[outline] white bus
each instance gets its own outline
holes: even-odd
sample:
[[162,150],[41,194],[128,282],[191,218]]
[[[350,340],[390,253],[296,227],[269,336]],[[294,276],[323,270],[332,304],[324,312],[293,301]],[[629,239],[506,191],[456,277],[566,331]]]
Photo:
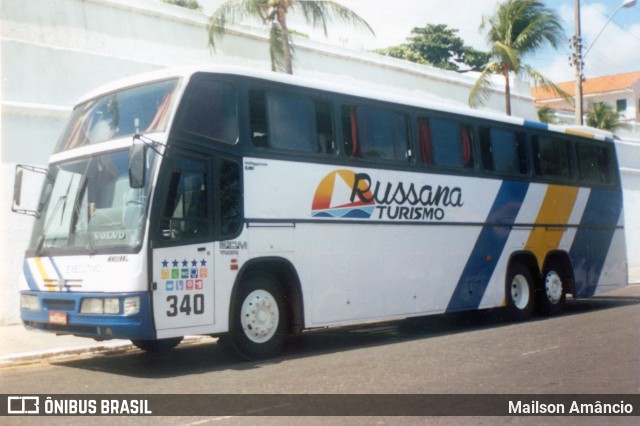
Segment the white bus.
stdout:
[[548,315],[562,311],[566,296],[586,297],[627,285],[621,185],[613,141],[607,136],[378,93],[369,93],[290,76],[241,69],[215,67],[157,72],[114,84],[88,95],[77,104],[50,160],[39,205],[30,211],[18,205],[23,168],[18,167],[14,208],[37,216],[20,283],[22,321],[27,328],[101,339],[129,339],[140,348],[152,351],[176,346],[185,335],[225,336],[244,357],[257,358],[274,355],[287,334],[309,329],[503,306],[514,319],[527,319],[535,308]]

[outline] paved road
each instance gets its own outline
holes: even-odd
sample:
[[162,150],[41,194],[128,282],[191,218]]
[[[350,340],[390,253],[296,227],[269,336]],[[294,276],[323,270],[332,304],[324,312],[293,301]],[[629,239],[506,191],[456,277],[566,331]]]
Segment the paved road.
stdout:
[[[281,357],[266,362],[241,362],[213,340],[179,347],[169,354],[154,356],[131,350],[89,356],[47,364],[0,369],[0,383],[4,393],[37,393],[41,394],[84,393],[148,394],[169,393],[190,394],[197,393],[248,394],[275,393],[306,394],[311,393],[334,394],[369,393],[446,394],[450,393],[551,394],[561,393],[580,394],[638,394],[640,389],[640,285],[631,287],[585,301],[570,301],[564,314],[554,318],[536,318],[526,323],[510,323],[502,320],[500,310],[431,317],[422,319],[309,332],[290,340]],[[203,424],[216,421],[228,424],[256,424],[259,418],[205,418],[192,417],[180,419],[181,424]],[[359,424],[393,424],[398,419],[357,419]],[[305,420],[286,418],[286,423],[314,424],[322,419]],[[495,424],[497,419],[482,418],[463,422]],[[460,418],[436,418],[438,423],[455,424]],[[276,424],[284,419],[272,418],[260,419],[260,424]],[[148,423],[174,423],[166,418],[146,419]],[[331,423],[353,424],[354,420],[332,418]],[[62,423],[82,423],[80,418],[58,419]],[[614,423],[633,424],[632,420],[617,418]],[[405,418],[403,422],[420,423],[423,419]],[[580,422],[602,424],[592,419],[582,417]],[[517,423],[534,423],[533,418],[521,419]],[[500,422],[510,422],[509,418],[499,418]]]

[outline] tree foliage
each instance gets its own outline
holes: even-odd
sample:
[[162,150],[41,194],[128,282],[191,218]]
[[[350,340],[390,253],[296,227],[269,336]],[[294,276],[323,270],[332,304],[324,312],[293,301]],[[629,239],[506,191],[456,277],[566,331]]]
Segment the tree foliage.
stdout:
[[604,102],[596,102],[590,104],[587,111],[587,120],[586,124],[591,127],[606,130],[613,132],[621,128],[625,127],[626,124],[621,121],[621,114],[615,111],[612,105]]
[[174,5],[182,7],[193,10],[201,11],[202,9],[201,5],[199,4],[197,0],[162,0],[163,2]]
[[539,121],[543,123],[554,124],[556,124],[558,121],[556,117],[553,109],[549,107],[542,107],[537,109],[537,113]]
[[505,112],[511,116],[510,74],[514,74],[524,79],[532,79],[535,85],[543,85],[548,86],[563,98],[571,98],[555,84],[542,74],[523,62],[525,57],[538,51],[548,44],[555,48],[565,40],[562,23],[558,15],[538,0],[507,0],[497,5],[495,13],[489,17],[483,17],[480,29],[487,30],[487,40],[491,47],[491,59],[482,71],[480,76],[472,88],[469,98],[469,104],[474,107],[480,105],[487,97],[491,88],[491,76],[494,74],[503,75],[505,83]]
[[209,44],[214,50],[224,33],[227,26],[245,21],[249,19],[258,19],[269,28],[269,47],[273,71],[282,71],[292,74],[294,47],[287,20],[289,13],[297,13],[310,25],[323,31],[327,36],[329,25],[337,21],[347,24],[355,28],[374,33],[368,23],[353,11],[333,1],[324,0],[227,0],[214,12],[209,21]]
[[424,27],[416,27],[412,29],[411,36],[406,39],[408,43],[375,51],[378,53],[422,64],[430,64],[439,68],[455,71],[460,71],[462,65],[466,70],[481,70],[488,60],[489,55],[464,44],[463,40],[457,35],[458,30],[449,28],[446,24],[428,24]]

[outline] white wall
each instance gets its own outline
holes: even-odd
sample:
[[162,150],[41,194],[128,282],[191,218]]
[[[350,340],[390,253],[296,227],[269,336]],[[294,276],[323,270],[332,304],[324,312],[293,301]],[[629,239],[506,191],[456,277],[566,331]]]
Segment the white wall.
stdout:
[[616,145],[622,181],[625,217],[627,252],[629,264],[629,276],[630,282],[640,282],[640,216],[638,213],[640,206],[640,142],[621,141],[617,141]]
[[[223,63],[270,70],[266,37],[263,28],[236,27],[227,34],[214,54],[207,45],[207,17],[201,13],[165,4],[155,0],[0,0],[0,72],[1,78],[0,163],[0,267],[3,272],[3,283],[0,287],[0,324],[18,321],[17,281],[21,270],[23,252],[30,236],[31,218],[10,213],[15,163],[45,165],[74,102],[82,94],[104,83],[135,73],[176,65]],[[364,52],[335,47],[296,37],[296,59],[293,70],[298,74],[334,80],[375,90],[388,90],[465,106],[474,77],[467,74],[457,74]],[[535,120],[535,111],[527,86],[516,81],[513,96],[513,114]],[[503,94],[498,89],[483,108],[503,112]],[[31,188],[31,198],[36,198],[37,188]]]

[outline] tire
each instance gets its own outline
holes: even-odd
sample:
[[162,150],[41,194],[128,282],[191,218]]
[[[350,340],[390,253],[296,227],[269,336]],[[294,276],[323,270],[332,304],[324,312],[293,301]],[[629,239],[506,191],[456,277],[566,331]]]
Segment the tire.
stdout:
[[183,339],[183,337],[175,337],[177,338],[172,338],[152,340],[133,340],[131,341],[135,346],[144,351],[150,353],[156,353],[167,352],[175,348]]
[[521,263],[517,262],[512,264],[509,270],[505,287],[506,311],[509,318],[516,321],[523,321],[527,319],[531,316],[534,306],[534,280],[530,270]]
[[251,275],[240,284],[239,290],[233,306],[230,322],[229,339],[235,350],[245,359],[252,360],[268,358],[277,354],[283,344],[287,328],[287,317],[282,290],[275,279],[265,274]]
[[543,273],[542,284],[539,292],[538,293],[538,304],[540,311],[543,315],[551,316],[563,312],[566,296],[566,287],[565,280],[562,279],[562,276],[553,266]]

